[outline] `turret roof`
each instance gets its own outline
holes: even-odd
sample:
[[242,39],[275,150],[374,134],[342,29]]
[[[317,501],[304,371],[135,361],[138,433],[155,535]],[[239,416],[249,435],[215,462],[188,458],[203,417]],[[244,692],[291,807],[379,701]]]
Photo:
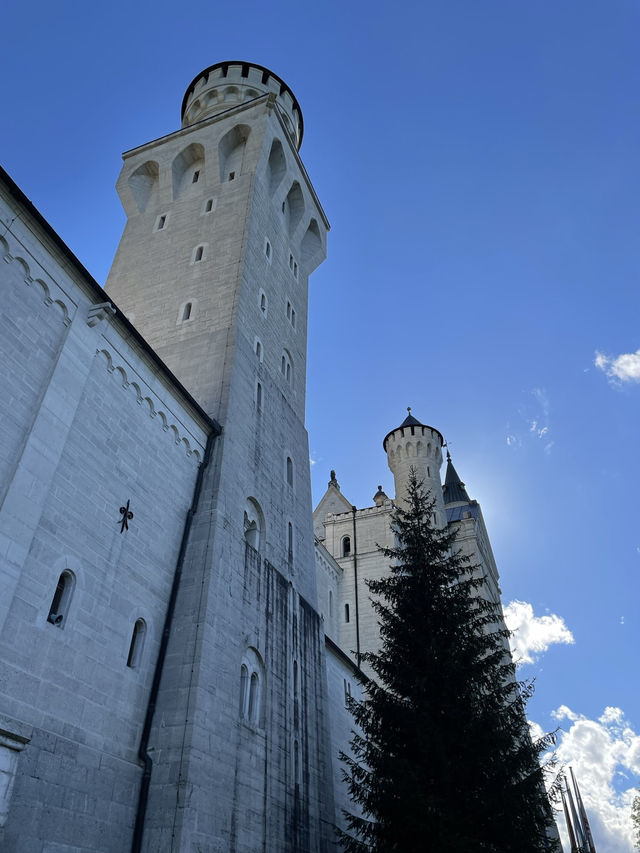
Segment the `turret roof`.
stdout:
[[445,482],[443,488],[443,496],[445,505],[457,502],[470,502],[470,499],[466,491],[464,482],[462,482],[456,470],[453,465],[449,451],[447,451],[447,465],[445,478]]
[[411,413],[411,407],[407,407],[409,414],[399,426],[389,431],[383,441],[383,447],[386,453],[386,449],[387,440],[392,433],[399,429],[403,429],[409,427],[424,427],[433,431],[440,437],[441,445],[445,443],[443,437],[439,431],[433,427],[427,425],[416,419]]

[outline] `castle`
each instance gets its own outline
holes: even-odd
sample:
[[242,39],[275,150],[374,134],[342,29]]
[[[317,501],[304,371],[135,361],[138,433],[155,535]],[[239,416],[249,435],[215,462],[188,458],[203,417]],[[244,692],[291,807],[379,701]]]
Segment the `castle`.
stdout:
[[[223,62],[202,71],[186,89],[180,130],[126,152],[117,188],[128,220],[103,291],[5,172],[0,175],[0,247],[4,309],[1,321],[0,565],[0,839],[5,852],[186,851],[190,853],[323,853],[335,850],[334,827],[348,803],[337,756],[348,744],[352,723],[344,698],[358,695],[360,654],[377,645],[377,627],[364,582],[386,571],[376,546],[392,543],[391,500],[379,489],[370,508],[357,509],[345,498],[333,472],[326,493],[312,514],[307,433],[304,424],[308,278],[325,257],[328,222],[298,153],[304,130],[301,109],[288,85],[270,70],[250,63]],[[435,523],[455,525],[462,548],[485,570],[488,594],[499,602],[498,576],[479,505],[469,497],[449,458],[442,488],[443,436],[411,414],[383,440],[399,500],[414,466],[436,497]]]

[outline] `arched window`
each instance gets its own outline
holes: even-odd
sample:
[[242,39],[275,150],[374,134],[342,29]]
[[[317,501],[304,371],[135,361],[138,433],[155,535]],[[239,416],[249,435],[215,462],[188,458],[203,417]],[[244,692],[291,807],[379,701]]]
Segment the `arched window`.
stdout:
[[240,672],[240,690],[239,713],[240,718],[255,725],[260,725],[261,713],[262,691],[264,680],[264,667],[259,653],[253,648],[248,648],[244,656]]
[[351,552],[351,541],[349,536],[345,536],[342,540],[342,557],[348,557]]
[[293,385],[293,369],[292,360],[290,354],[285,350],[282,355],[281,360],[281,373],[288,385]]
[[250,679],[249,703],[248,712],[248,719],[252,722],[257,723],[259,696],[259,678],[257,672],[253,672]]
[[350,615],[349,604],[345,602],[344,609],[345,619],[345,623],[349,623],[350,621]]
[[241,667],[240,695],[239,714],[241,718],[245,718],[246,714],[246,709],[248,697],[248,691],[249,675],[247,666],[244,663]]
[[142,619],[138,619],[135,623],[133,628],[127,661],[127,667],[134,668],[139,666],[141,659],[146,631],[146,622]]
[[60,574],[49,611],[47,621],[57,627],[62,628],[67,617],[75,585],[75,577],[70,570],[66,569]]
[[261,508],[255,499],[250,497],[245,503],[244,518],[244,533],[246,543],[254,549],[259,551],[264,542],[264,537],[265,525],[264,516]]
[[287,484],[291,487],[293,487],[294,481],[294,474],[293,463],[291,457],[287,457],[286,464],[286,474]]

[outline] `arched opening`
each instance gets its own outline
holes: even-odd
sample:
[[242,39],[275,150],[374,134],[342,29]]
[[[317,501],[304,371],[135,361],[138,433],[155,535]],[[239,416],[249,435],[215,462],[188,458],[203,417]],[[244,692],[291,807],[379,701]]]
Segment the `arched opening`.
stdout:
[[240,692],[239,715],[241,718],[245,718],[246,714],[246,709],[248,698],[248,694],[249,674],[247,666],[244,663],[241,667]]
[[128,184],[139,211],[144,212],[150,204],[157,202],[159,169],[157,161],[148,161],[137,168],[128,178]]
[[138,619],[135,623],[133,628],[127,660],[127,667],[133,668],[137,668],[140,664],[146,631],[146,622],[142,619]]
[[349,604],[345,602],[344,609],[344,619],[345,623],[349,623],[350,621],[350,613]]
[[60,574],[48,613],[47,621],[57,627],[62,628],[68,616],[69,609],[75,585],[75,577],[70,570],[66,569]]
[[349,536],[344,536],[342,540],[342,547],[341,549],[342,553],[342,557],[346,557],[350,556],[351,550],[351,541]]
[[203,146],[198,143],[192,143],[175,157],[172,164],[172,180],[173,196],[175,200],[183,195],[187,190],[202,182],[205,165],[205,154]]
[[299,184],[296,180],[292,185],[285,200],[284,209],[285,222],[290,236],[295,232],[302,218],[304,211],[304,198]]
[[264,538],[264,516],[258,503],[252,498],[248,498],[245,505],[244,516],[244,530],[245,542],[256,551],[260,550],[263,544]]
[[249,701],[248,714],[248,719],[252,722],[257,723],[258,721],[259,682],[259,678],[257,673],[253,672],[250,679]]
[[282,181],[286,173],[286,161],[282,144],[279,139],[274,139],[272,144],[268,162],[268,183],[269,195],[273,195]]
[[221,183],[234,179],[242,173],[243,160],[247,140],[250,133],[250,128],[245,125],[238,125],[226,133],[220,141],[218,148],[220,172],[220,179]]

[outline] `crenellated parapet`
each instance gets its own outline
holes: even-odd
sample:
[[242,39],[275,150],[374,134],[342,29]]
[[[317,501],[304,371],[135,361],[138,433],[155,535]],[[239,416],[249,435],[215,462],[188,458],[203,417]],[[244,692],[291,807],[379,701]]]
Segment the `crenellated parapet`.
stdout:
[[187,89],[183,100],[181,113],[183,128],[223,112],[244,102],[250,101],[265,95],[272,95],[279,108],[285,125],[297,149],[300,148],[303,135],[303,118],[297,99],[284,81],[267,68],[256,64],[237,61],[229,61],[213,64],[196,76]]

